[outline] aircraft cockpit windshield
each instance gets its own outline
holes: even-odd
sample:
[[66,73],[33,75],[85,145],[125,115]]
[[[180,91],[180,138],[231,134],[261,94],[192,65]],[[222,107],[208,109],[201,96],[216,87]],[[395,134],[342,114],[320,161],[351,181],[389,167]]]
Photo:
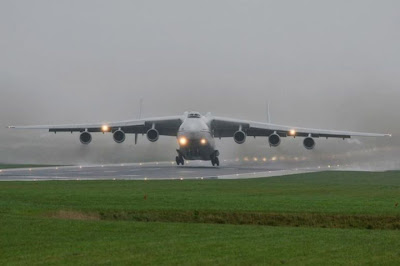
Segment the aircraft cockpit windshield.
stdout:
[[189,113],[188,116],[188,118],[201,118],[201,115],[198,113]]

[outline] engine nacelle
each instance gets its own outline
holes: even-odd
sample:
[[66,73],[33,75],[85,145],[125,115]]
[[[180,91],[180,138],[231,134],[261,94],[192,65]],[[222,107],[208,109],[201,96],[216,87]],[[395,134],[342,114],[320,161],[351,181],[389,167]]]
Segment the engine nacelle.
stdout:
[[159,138],[159,133],[156,129],[152,128],[153,129],[149,129],[146,134],[147,135],[147,139],[152,142],[156,142]]
[[243,144],[246,140],[246,133],[240,130],[235,132],[233,137],[235,142],[238,144]]
[[126,137],[125,133],[121,130],[118,130],[113,133],[113,140],[117,143],[123,143],[125,141]]
[[92,139],[92,137],[90,133],[86,131],[81,133],[79,138],[81,143],[86,145],[90,143],[91,143]]
[[268,137],[269,145],[273,147],[276,147],[280,145],[281,141],[281,139],[279,135],[275,133],[273,134],[272,134]]
[[313,138],[309,137],[308,137],[304,139],[303,144],[306,149],[310,150],[314,149],[315,145],[315,142]]

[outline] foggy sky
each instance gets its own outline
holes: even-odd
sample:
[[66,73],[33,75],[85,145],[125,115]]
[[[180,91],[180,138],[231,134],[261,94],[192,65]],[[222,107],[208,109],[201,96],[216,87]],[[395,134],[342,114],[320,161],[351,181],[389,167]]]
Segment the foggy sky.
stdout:
[[220,116],[265,121],[265,101],[271,102],[272,122],[297,126],[395,134],[392,139],[364,139],[351,143],[339,140],[317,140],[316,150],[310,153],[302,147],[301,139],[283,139],[282,146],[277,149],[267,147],[265,138],[250,140],[242,145],[235,144],[231,138],[216,142],[224,159],[244,156],[305,155],[315,160],[327,155],[356,152],[361,160],[367,160],[359,154],[366,153],[369,161],[376,156],[399,167],[400,148],[400,104],[400,30],[400,1],[215,1],[39,1],[1,0],[0,8],[0,162],[17,163],[64,163],[132,162],[143,160],[173,160],[177,144],[175,138],[163,137],[156,143],[149,143],[144,136],[136,147],[131,136],[122,146],[113,142],[111,135],[95,135],[91,146],[81,147],[77,134],[52,134],[40,131],[11,131],[3,128],[9,125],[83,123],[132,119],[137,117],[139,98],[144,97],[143,116],[177,115],[189,110],[212,113]]

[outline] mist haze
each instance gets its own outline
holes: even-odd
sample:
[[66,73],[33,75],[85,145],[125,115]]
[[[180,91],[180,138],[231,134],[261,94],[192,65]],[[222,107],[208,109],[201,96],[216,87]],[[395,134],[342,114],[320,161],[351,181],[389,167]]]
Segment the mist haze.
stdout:
[[140,137],[138,145],[134,145],[134,137],[129,135],[123,144],[115,144],[110,134],[93,134],[93,142],[87,146],[80,145],[77,133],[50,133],[42,131],[14,131],[4,128],[9,125],[61,124],[127,120],[138,118],[140,97],[144,99],[143,117],[170,115],[179,115],[191,110],[222,116],[266,122],[266,101],[269,101],[273,123],[305,127],[393,134],[393,138],[363,138],[346,141],[334,139],[316,139],[315,151],[306,151],[302,145],[302,138],[283,138],[279,148],[269,148],[266,138],[248,139],[244,145],[236,145],[231,137],[216,142],[222,158],[282,157],[301,160],[312,163],[351,163],[378,169],[400,169],[400,105],[400,30],[400,1],[106,1],[4,1],[0,2],[0,163],[27,163],[60,164],[135,162],[146,160],[174,160],[178,143],[171,137],[161,137],[157,143],[150,143],[145,137]]

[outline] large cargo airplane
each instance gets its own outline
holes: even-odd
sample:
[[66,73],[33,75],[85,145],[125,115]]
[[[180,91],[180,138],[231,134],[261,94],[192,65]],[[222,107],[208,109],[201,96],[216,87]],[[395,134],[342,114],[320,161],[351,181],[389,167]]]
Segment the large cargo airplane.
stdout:
[[359,132],[339,131],[293,127],[281,125],[219,117],[214,117],[210,113],[203,115],[198,112],[185,112],[183,115],[143,119],[106,123],[67,125],[43,126],[11,126],[8,128],[23,129],[45,129],[55,133],[60,132],[80,132],[79,140],[83,144],[89,144],[92,140],[92,133],[100,132],[105,133],[111,133],[115,142],[120,143],[124,142],[126,138],[126,134],[135,134],[135,145],[137,141],[138,134],[146,134],[148,140],[152,142],[156,142],[160,136],[172,136],[177,138],[179,148],[177,151],[176,161],[177,165],[184,165],[185,160],[200,160],[211,161],[213,166],[219,166],[219,152],[216,148],[215,142],[215,138],[224,138],[228,137],[233,138],[237,144],[243,144],[248,136],[255,137],[267,137],[270,146],[275,147],[279,146],[283,137],[304,137],[303,144],[306,149],[311,150],[315,147],[315,138],[340,138],[344,139],[354,137],[375,137],[392,136],[388,134],[360,133]]

